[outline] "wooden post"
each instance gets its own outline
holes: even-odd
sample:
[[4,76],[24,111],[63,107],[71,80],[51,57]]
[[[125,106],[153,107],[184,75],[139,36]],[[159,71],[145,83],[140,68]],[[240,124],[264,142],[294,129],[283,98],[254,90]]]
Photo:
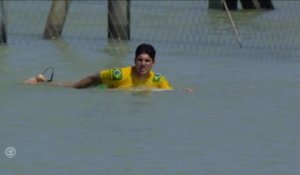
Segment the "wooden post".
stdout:
[[[222,0],[209,0],[209,8],[212,9],[221,9],[225,10],[225,8]],[[238,6],[238,0],[225,0],[229,10],[237,10]]]
[[6,44],[7,42],[7,30],[6,25],[7,27],[7,22],[6,9],[4,0],[0,0],[0,11],[1,9],[0,16],[1,14],[0,19],[0,24],[1,22],[0,26],[1,24],[0,29],[0,44]]
[[260,7],[264,9],[269,9],[270,10],[274,9],[274,7],[271,0],[258,0],[259,2]]
[[255,4],[252,0],[240,0],[241,4],[243,9],[256,9],[257,8]]
[[[229,10],[237,10],[238,8],[238,0],[225,0]],[[225,9],[225,7],[222,8]]]
[[48,17],[46,25],[44,30],[43,39],[51,39],[56,38],[61,36],[66,18],[68,11],[70,3],[70,0],[52,0],[52,3],[50,11]]
[[222,1],[223,0],[209,0],[209,9],[222,9],[223,8]]
[[[274,9],[274,7],[272,3],[272,0],[240,0],[241,4],[243,9],[271,9],[269,10]],[[209,0],[209,9],[221,9],[225,10],[224,6],[223,5],[222,0]],[[238,0],[225,0],[227,4],[229,10],[237,10],[238,6]]]
[[274,9],[273,5],[271,0],[240,0],[243,8],[246,9],[261,9],[259,8],[264,9]]
[[130,0],[108,0],[108,38],[111,39],[126,40],[130,40]]

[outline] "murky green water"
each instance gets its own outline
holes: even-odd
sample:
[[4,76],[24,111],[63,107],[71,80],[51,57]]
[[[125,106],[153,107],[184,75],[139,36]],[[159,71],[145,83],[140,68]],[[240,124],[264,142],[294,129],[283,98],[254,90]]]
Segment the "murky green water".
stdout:
[[[9,45],[0,47],[0,171],[1,175],[21,174],[66,175],[96,175],[100,174],[145,175],[161,174],[166,175],[202,174],[275,175],[292,175],[299,174],[300,152],[300,118],[300,64],[299,3],[295,1],[274,1],[275,11],[238,11],[232,13],[241,36],[244,48],[239,49],[227,17],[223,11],[207,11],[207,2],[203,1],[178,2],[166,1],[158,2],[132,1],[132,40],[128,42],[106,42],[106,3],[101,1],[80,2],[73,0],[62,40],[50,41],[41,40],[42,33],[50,2],[35,1],[9,2]],[[157,49],[157,63],[154,69],[164,74],[177,90],[170,92],[141,93],[92,89],[79,90],[46,86],[28,86],[19,82],[36,74],[51,64],[56,68],[54,79],[76,81],[101,69],[132,64],[135,47],[142,42],[151,42]],[[7,146],[14,146],[17,151],[16,157],[10,159],[5,156],[4,151]],[[195,91],[191,94],[180,91],[185,87],[192,87]]]

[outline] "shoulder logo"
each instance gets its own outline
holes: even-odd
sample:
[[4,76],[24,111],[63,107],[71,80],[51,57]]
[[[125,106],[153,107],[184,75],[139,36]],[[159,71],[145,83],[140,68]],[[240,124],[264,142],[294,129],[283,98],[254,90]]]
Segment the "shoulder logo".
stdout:
[[162,76],[160,73],[155,73],[155,74],[152,80],[154,82],[159,82]]
[[112,69],[112,79],[115,80],[121,80],[122,78],[122,70],[120,69]]

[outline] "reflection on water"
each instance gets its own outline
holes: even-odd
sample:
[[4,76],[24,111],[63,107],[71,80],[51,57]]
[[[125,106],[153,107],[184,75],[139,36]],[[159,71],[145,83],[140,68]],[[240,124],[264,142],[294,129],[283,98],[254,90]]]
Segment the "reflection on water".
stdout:
[[[72,2],[72,15],[62,39],[51,41],[41,40],[39,32],[43,25],[42,21],[29,20],[38,26],[23,30],[25,19],[38,19],[46,17],[48,5],[39,5],[21,1],[11,3],[9,45],[0,47],[0,129],[0,150],[3,154],[0,159],[0,175],[21,174],[27,175],[36,174],[75,174],[200,174],[241,174],[245,175],[260,174],[281,174],[290,175],[299,174],[300,153],[299,148],[300,81],[299,74],[299,17],[298,3],[294,1],[275,1],[276,11],[238,11],[232,13],[242,37],[244,49],[239,49],[229,22],[223,12],[208,10],[206,1],[175,4],[171,1],[156,2],[133,1],[132,33],[133,39],[128,42],[107,41],[105,23],[84,10],[84,15],[90,15],[86,26],[81,18],[78,23],[73,23],[81,10],[78,2]],[[50,65],[55,67],[55,80],[76,81],[85,76],[106,68],[132,65],[135,47],[142,42],[150,42],[157,48],[157,57],[154,69],[166,76],[174,87],[175,91],[145,92],[111,90],[96,88],[80,90],[49,86],[30,86],[19,83]],[[105,16],[105,2],[95,5],[96,1],[88,1],[85,6],[95,6],[90,13]],[[11,145],[17,149],[16,157],[9,159],[4,156],[4,149]],[[186,93],[181,90],[186,87],[194,88],[194,93]],[[197,11],[202,15],[189,18],[188,13]],[[31,8],[41,13],[40,18],[36,18]],[[143,20],[138,16],[148,16],[147,20]],[[99,24],[99,29],[91,24]],[[149,10],[151,5],[157,9]],[[200,3],[200,8],[194,5]],[[180,10],[184,6],[189,8]]]

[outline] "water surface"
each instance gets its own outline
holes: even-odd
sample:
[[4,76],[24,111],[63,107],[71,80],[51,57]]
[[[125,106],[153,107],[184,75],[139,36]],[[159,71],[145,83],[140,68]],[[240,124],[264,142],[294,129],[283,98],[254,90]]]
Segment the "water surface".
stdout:
[[[225,12],[207,9],[207,1],[132,1],[132,39],[128,42],[109,42],[106,38],[106,1],[72,1],[62,39],[50,41],[40,39],[51,2],[44,1],[13,1],[8,3],[8,17],[9,21],[8,44],[0,47],[0,139],[0,175],[18,174],[27,175],[37,174],[50,175],[114,174],[145,175],[161,174],[166,175],[200,174],[279,175],[292,175],[299,174],[300,153],[299,130],[300,99],[299,18],[299,3],[295,1],[273,1],[276,9],[272,11],[237,11],[232,13],[241,36],[244,48],[240,50]],[[54,66],[56,70],[54,79],[59,80],[76,81],[101,69],[132,64],[135,47],[142,42],[151,42],[157,48],[157,61],[154,69],[166,76],[175,88],[172,92],[153,92],[149,93],[103,90],[97,88],[80,90],[47,86],[30,86],[22,84],[22,80],[35,75],[49,65]],[[14,146],[17,151],[16,157],[10,159],[5,156],[4,151],[7,146]],[[181,91],[185,87],[190,87],[195,90],[192,94]]]

